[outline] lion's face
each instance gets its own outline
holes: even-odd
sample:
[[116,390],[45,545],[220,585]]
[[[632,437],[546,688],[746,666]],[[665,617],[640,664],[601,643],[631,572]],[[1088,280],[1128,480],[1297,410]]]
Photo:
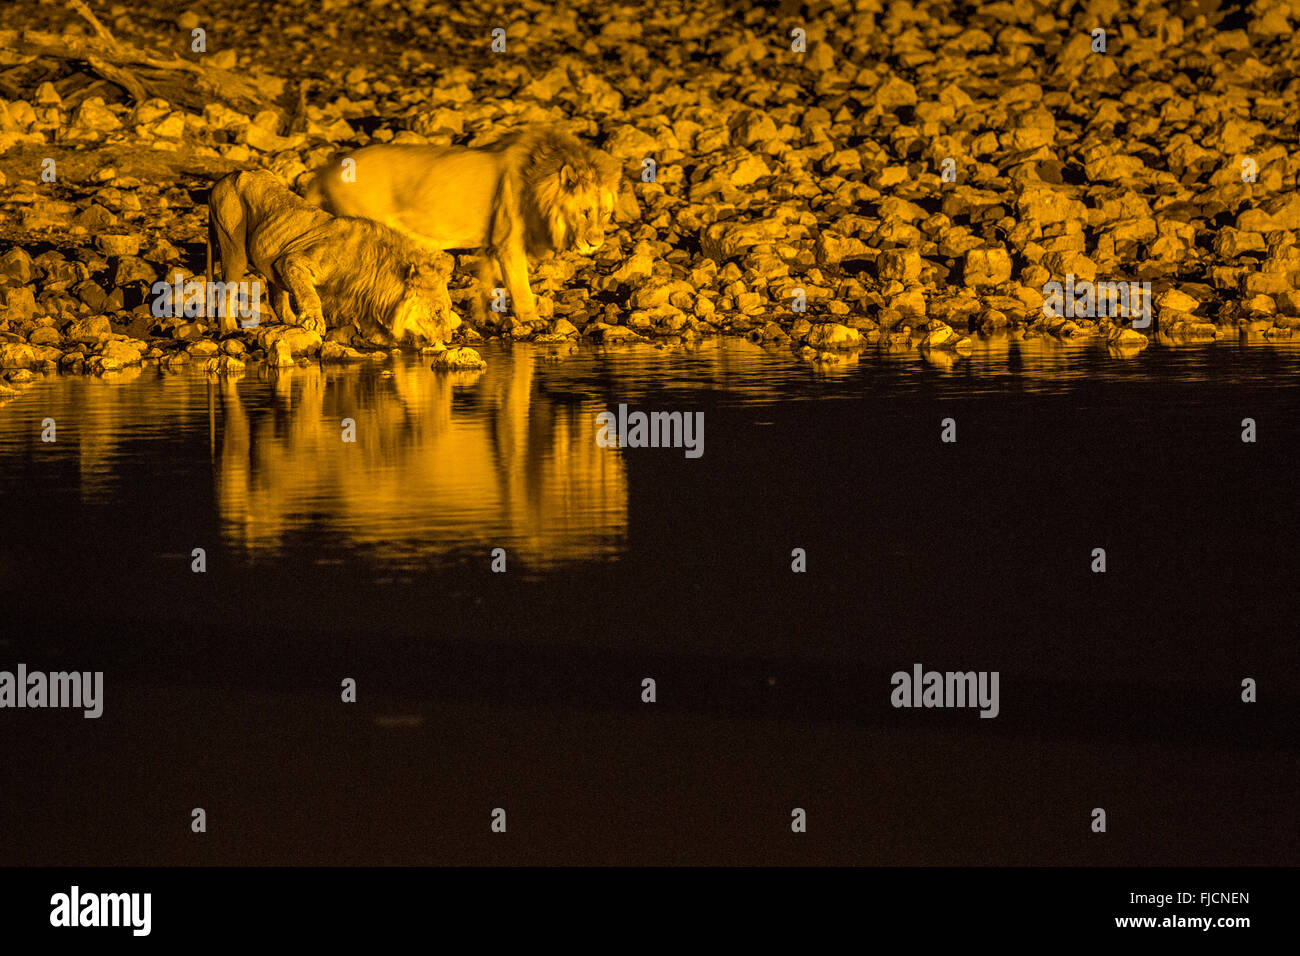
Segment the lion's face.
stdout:
[[604,163],[578,167],[566,164],[559,172],[560,189],[555,208],[552,213],[552,232],[554,245],[558,249],[570,248],[582,255],[590,255],[599,250],[604,243],[606,232],[611,223],[615,202],[616,180],[611,182],[611,170]]
[[446,283],[451,273],[451,257],[444,254],[436,257],[420,258],[409,267],[404,284],[404,294],[394,311],[391,333],[397,341],[409,338],[422,345],[448,341],[451,331],[452,304]]
[[610,223],[613,207],[613,196],[607,189],[591,189],[576,197],[572,205],[572,248],[582,255],[590,255],[599,250],[604,243],[606,231]]

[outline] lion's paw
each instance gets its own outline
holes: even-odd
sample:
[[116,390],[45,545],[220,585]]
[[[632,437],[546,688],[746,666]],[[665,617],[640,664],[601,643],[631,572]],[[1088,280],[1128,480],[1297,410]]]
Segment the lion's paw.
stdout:
[[319,310],[308,310],[300,313],[299,318],[299,325],[306,330],[314,332],[323,335],[326,330],[323,315]]

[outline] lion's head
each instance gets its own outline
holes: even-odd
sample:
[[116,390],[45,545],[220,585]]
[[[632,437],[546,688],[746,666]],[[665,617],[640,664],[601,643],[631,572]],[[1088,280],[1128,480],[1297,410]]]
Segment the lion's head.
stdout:
[[548,232],[552,247],[557,250],[571,249],[588,256],[601,248],[611,221],[619,183],[620,168],[616,160],[605,154],[587,147],[572,137],[552,133],[536,142],[531,160],[524,169],[525,184],[531,191]]
[[452,303],[446,284],[452,272],[453,258],[446,253],[426,254],[422,250],[413,254],[404,276],[401,295],[392,308],[388,330],[396,341],[412,340],[419,344],[430,344],[447,341],[451,334]]

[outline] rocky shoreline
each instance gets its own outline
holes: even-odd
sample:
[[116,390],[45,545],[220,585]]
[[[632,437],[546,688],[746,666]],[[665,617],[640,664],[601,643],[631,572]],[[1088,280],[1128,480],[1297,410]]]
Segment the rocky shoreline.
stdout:
[[[488,22],[393,10],[387,27],[413,37],[368,67],[344,64],[341,43],[284,33],[279,81],[248,51],[262,12],[240,5],[248,20],[120,13],[110,26],[136,44],[164,47],[206,22],[214,60],[273,91],[298,69],[312,76],[312,96],[298,115],[272,108],[248,115],[217,101],[200,109],[154,97],[137,102],[111,87],[42,80],[25,97],[0,96],[0,357],[8,392],[44,373],[111,373],[139,363],[198,364],[219,375],[248,365],[383,360],[390,346],[359,340],[350,327],[317,334],[264,321],[223,338],[201,317],[155,317],[150,304],[153,284],[201,273],[205,186],[229,168],[267,167],[289,186],[339,148],[378,142],[486,143],[520,122],[557,123],[618,157],[629,182],[616,232],[593,259],[569,255],[535,264],[541,322],[459,327],[435,365],[474,364],[473,345],[496,338],[553,345],[687,342],[712,335],[737,335],[820,362],[863,349],[966,352],[975,336],[1001,332],[1105,343],[1116,356],[1133,355],[1154,341],[1170,346],[1210,342],[1240,327],[1283,341],[1300,329],[1300,158],[1296,148],[1300,101],[1300,7],[1292,0],[1257,0],[1246,13],[1221,13],[1213,3],[1099,4],[1075,19],[1007,4],[986,5],[957,26],[940,9],[862,0],[808,17],[686,3],[659,5],[644,22],[584,1],[571,30],[528,2],[509,29],[516,51],[502,59],[471,43],[470,64],[449,67],[427,48],[488,33]],[[1110,314],[1047,314],[1046,287],[1073,280],[1142,285],[1146,321],[1134,326],[1138,298]],[[463,257],[450,290],[459,315],[472,315],[474,257]],[[39,59],[4,53],[4,65],[38,74]],[[70,15],[64,34],[88,38],[91,28]],[[0,25],[21,28],[20,5]]]

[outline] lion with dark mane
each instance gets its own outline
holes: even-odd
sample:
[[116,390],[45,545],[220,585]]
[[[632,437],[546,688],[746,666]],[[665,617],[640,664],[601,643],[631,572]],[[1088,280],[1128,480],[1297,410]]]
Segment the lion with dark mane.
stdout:
[[528,259],[571,249],[586,256],[600,249],[616,203],[620,173],[618,161],[564,133],[537,130],[512,133],[484,148],[399,144],[373,145],[345,155],[316,171],[307,189],[307,199],[338,215],[365,217],[386,224],[431,250],[486,250],[496,262],[518,319],[527,322],[539,317],[528,279]]
[[[367,338],[390,336],[395,341],[410,339],[422,344],[445,340],[450,332],[451,302],[445,285],[451,269],[451,256],[432,256],[389,228],[368,220],[336,217],[301,199],[267,171],[245,171],[227,175],[212,186],[209,201],[208,281],[213,281],[213,253],[218,251],[226,284],[240,281],[250,265],[268,281],[272,308],[280,320],[323,333],[329,327],[351,323]],[[229,310],[218,318],[222,333],[234,331],[235,320]]]

